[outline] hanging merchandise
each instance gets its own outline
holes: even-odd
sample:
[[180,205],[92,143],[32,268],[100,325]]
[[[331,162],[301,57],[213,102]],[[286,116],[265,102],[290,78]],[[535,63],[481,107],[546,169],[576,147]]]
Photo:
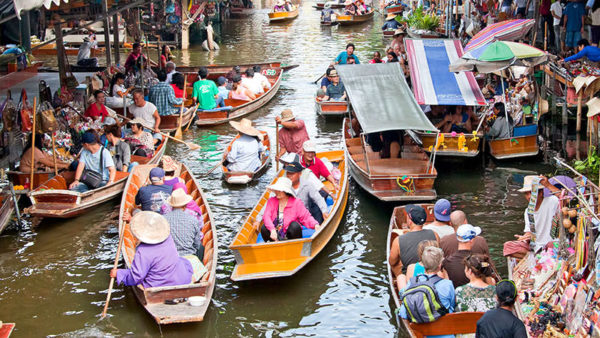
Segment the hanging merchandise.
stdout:
[[18,122],[17,119],[18,110],[12,99],[11,91],[9,89],[7,96],[3,105],[2,113],[3,131],[10,131],[14,129]]
[[40,130],[45,133],[51,133],[59,129],[59,125],[54,115],[54,110],[52,106],[51,106],[49,102],[42,102],[38,110],[37,109],[38,113],[36,119],[37,122],[36,129]]
[[165,8],[165,13],[169,14],[173,14],[175,11],[175,5],[173,1],[172,0],[168,0],[170,1],[167,1],[167,4]]
[[44,80],[40,80],[39,85],[39,98],[40,102],[51,102],[52,100],[52,93],[50,88],[46,83]]
[[19,103],[18,109],[20,113],[21,131],[26,132],[31,131],[32,127],[32,108],[29,103],[27,99],[27,94],[25,89],[22,89],[21,96]]

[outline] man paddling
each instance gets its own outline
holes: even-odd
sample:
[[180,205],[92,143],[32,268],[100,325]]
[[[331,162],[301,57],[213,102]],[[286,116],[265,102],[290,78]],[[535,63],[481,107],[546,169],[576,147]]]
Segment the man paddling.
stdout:
[[286,109],[282,111],[281,116],[277,116],[275,119],[277,124],[281,124],[282,127],[279,131],[279,140],[280,150],[276,157],[277,162],[286,152],[293,153],[300,153],[302,150],[302,146],[305,141],[309,140],[309,138],[304,121],[296,118],[290,109]]
[[360,62],[358,58],[354,53],[355,49],[355,45],[353,43],[349,43],[346,47],[346,50],[342,52],[337,56],[335,60],[335,64],[347,64],[347,60],[349,56],[350,57],[354,58],[356,64],[360,64]]

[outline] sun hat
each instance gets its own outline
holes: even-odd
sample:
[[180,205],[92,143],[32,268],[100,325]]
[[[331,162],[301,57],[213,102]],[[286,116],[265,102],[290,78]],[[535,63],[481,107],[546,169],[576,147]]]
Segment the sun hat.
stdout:
[[536,175],[528,175],[524,177],[523,186],[522,188],[517,191],[523,193],[527,192],[531,192],[532,188],[532,183],[539,177]]
[[405,211],[412,221],[414,223],[417,225],[423,225],[425,222],[427,217],[425,209],[418,205],[410,204],[405,206]]
[[90,40],[91,39],[87,36],[83,38],[84,43],[85,42],[89,42]]
[[193,200],[192,196],[188,195],[183,189],[179,188],[179,189],[174,190],[171,195],[167,200],[167,203],[173,207],[182,207],[186,205]]
[[446,222],[450,221],[451,205],[449,201],[445,199],[440,199],[435,203],[434,208],[434,215],[437,220],[441,221]]
[[294,197],[296,196],[294,191],[292,187],[292,183],[290,179],[286,177],[279,177],[275,183],[268,186],[267,185],[267,189],[284,192],[293,196]]
[[344,3],[345,7],[346,6],[353,4],[353,1],[351,0],[346,0]]
[[390,14],[387,14],[386,19],[387,20],[395,19],[396,15],[397,14],[392,13],[388,13]]
[[600,99],[595,97],[594,97],[586,103],[588,107],[588,110],[587,117],[592,117],[600,113]]
[[334,77],[338,76],[337,70],[333,69],[332,69],[329,74],[330,77]]
[[229,121],[230,125],[235,129],[241,133],[244,134],[252,136],[259,136],[261,135],[260,131],[253,127],[252,123],[249,119],[243,118],[240,122],[234,121]]
[[279,161],[285,165],[285,164],[290,163],[296,161],[300,162],[300,157],[298,154],[291,152],[292,153],[287,153],[281,156],[279,160]]
[[328,2],[324,4],[324,8],[331,8],[331,4],[332,3]]
[[405,35],[406,33],[407,32],[403,29],[405,28],[399,28],[394,31],[394,36]]
[[295,117],[291,109],[286,109],[281,112],[281,122],[286,122],[295,119]]
[[285,158],[289,161],[286,161],[283,167],[283,169],[287,172],[296,173],[301,172],[305,169],[302,165],[300,161],[300,157],[296,154],[295,153],[293,157]]
[[150,170],[149,177],[152,182],[157,182],[163,179],[165,175],[165,171],[161,168],[155,167]]
[[168,221],[163,216],[158,213],[150,211],[142,211],[137,213],[131,218],[130,227],[132,234],[140,241],[147,244],[157,244],[162,242],[167,239],[170,234],[170,227]]
[[317,150],[316,145],[310,140],[308,140],[303,143],[303,151],[306,152],[316,152]]
[[166,155],[163,155],[162,160],[162,168],[163,168],[165,172],[176,171],[178,168],[177,162],[170,156]]
[[481,234],[481,229],[480,227],[476,227],[470,224],[463,224],[457,229],[456,234],[457,238],[459,242],[467,242],[471,240],[480,234]]

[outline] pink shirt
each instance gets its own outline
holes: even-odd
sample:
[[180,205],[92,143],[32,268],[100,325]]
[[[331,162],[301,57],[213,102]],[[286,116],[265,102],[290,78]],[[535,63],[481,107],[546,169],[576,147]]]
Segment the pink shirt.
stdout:
[[309,169],[314,173],[317,178],[322,178],[320,177],[326,178],[331,174],[323,162],[323,161],[316,157],[315,157],[312,162],[307,165],[307,163],[305,163],[304,159],[301,160],[304,167]]
[[304,121],[300,120],[295,120],[297,128],[293,129],[281,128],[279,132],[280,143],[282,147],[284,147],[289,154],[291,152],[299,154],[301,153],[303,143],[309,139],[309,137],[305,125]]
[[[286,206],[283,211],[283,233],[285,233],[290,224],[295,221],[308,228],[313,229],[319,224],[311,215],[309,211],[306,208],[301,200],[290,196]],[[271,230],[275,229],[274,221],[278,215],[278,206],[279,200],[275,197],[271,197],[267,203],[263,217],[263,221],[267,229]]]

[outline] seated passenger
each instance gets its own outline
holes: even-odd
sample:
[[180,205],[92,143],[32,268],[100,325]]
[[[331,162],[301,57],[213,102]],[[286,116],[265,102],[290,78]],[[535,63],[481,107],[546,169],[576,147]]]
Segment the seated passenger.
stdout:
[[489,284],[486,280],[491,279],[492,273],[492,263],[489,257],[478,254],[471,254],[465,258],[465,273],[470,283],[457,287],[455,291],[456,299],[456,312],[484,312],[496,308],[496,302],[494,297],[496,290],[494,285]]
[[375,51],[373,55],[373,59],[369,61],[369,64],[384,63],[384,62],[381,58],[381,53],[379,51]]
[[275,184],[270,185],[266,188],[273,192],[277,196],[269,198],[265,207],[263,218],[264,223],[260,229],[262,238],[266,242],[302,238],[302,226],[318,231],[320,227],[319,223],[312,217],[300,199],[296,199],[291,180],[286,177],[279,177]]
[[518,291],[513,280],[502,280],[496,286],[496,293],[497,307],[488,311],[477,321],[476,337],[524,338],[528,337],[527,329],[521,320],[513,314],[515,301],[518,301]]
[[451,204],[448,200],[444,199],[439,199],[434,206],[434,213],[435,221],[425,225],[422,229],[428,229],[433,231],[437,233],[440,239],[447,235],[454,234],[455,232],[454,228],[450,224]]
[[285,1],[283,0],[278,0],[275,6],[274,7],[274,12],[285,12],[286,10],[285,5]]
[[129,269],[111,269],[110,276],[116,279],[117,285],[123,284],[129,286],[141,285],[145,288],[156,287],[182,285],[190,284],[193,280],[194,268],[188,259],[179,256],[173,239],[170,234],[170,227],[168,221],[161,215],[151,212],[140,212],[131,219],[130,226],[132,234],[141,242],[136,248],[133,260]]
[[235,75],[233,78],[232,90],[230,92],[230,99],[250,101],[256,99],[256,96],[248,89],[242,85],[242,79],[240,75]]
[[266,76],[261,73],[261,66],[257,65],[253,66],[254,75],[254,79],[262,86],[264,93],[272,88],[272,84],[271,83]]
[[127,143],[131,146],[133,155],[149,157],[152,157],[154,153],[154,144],[158,141],[148,132],[144,131],[143,122],[140,118],[135,118],[128,123],[128,125],[131,130],[131,134],[128,134],[125,139]]
[[327,218],[329,213],[327,205],[321,194],[319,193],[320,187],[314,184],[312,180],[306,178],[306,176],[303,177],[302,173],[305,169],[300,162],[299,156],[295,155],[293,161],[285,164],[283,168],[286,173],[286,177],[290,179],[292,183],[292,187],[297,198],[301,200],[306,208],[308,209],[312,217],[320,224]]
[[180,169],[180,164],[171,157],[172,156],[164,155],[163,154],[159,167],[161,167],[165,172],[164,184],[174,187],[178,183],[186,184],[184,180],[178,176],[177,176]]
[[174,73],[176,74],[173,74],[170,86],[173,88],[175,95],[176,98],[183,98],[184,96],[184,92],[183,92],[185,84],[185,78],[183,74],[179,73]]
[[395,19],[397,14],[393,13],[389,13],[386,18],[386,21],[382,27],[383,32],[384,31],[389,30],[395,30],[402,27],[400,23]]
[[[200,229],[204,226],[203,216],[202,215],[202,211],[198,205],[193,199],[185,205],[184,213],[185,212],[192,216],[196,218],[199,223]],[[161,207],[160,213],[164,215],[165,214],[170,212],[174,209],[170,204],[164,203]],[[183,183],[178,182],[173,185],[173,191],[181,188],[186,195],[188,192],[186,185]],[[203,238],[203,234],[201,233],[201,234]]]
[[258,80],[254,78],[254,71],[252,68],[248,68],[245,72],[244,77],[242,77],[242,85],[251,91],[253,94],[258,95],[263,93],[264,92],[263,88],[261,84]]
[[174,90],[166,81],[166,74],[164,70],[160,69],[157,72],[158,83],[154,85],[150,88],[148,97],[150,102],[154,104],[158,111],[161,116],[171,115],[175,114],[179,112],[179,108],[173,107],[176,105],[181,105],[183,102],[181,98],[176,98]]
[[[94,132],[88,131],[83,134],[82,139],[83,149],[80,154],[74,177],[74,181],[69,185],[69,189],[82,193],[101,187],[114,182],[116,171],[114,163],[110,152],[99,144],[97,135]],[[93,180],[87,180],[92,176],[85,171],[91,171],[100,177],[101,181],[98,181],[96,186],[90,186]]]
[[295,10],[295,6],[292,4],[291,0],[285,0],[285,10],[289,12]]
[[168,199],[172,192],[172,186],[166,185],[164,183],[164,170],[157,167],[151,169],[149,175],[150,185],[142,186],[138,191],[135,197],[135,204],[141,206],[141,211],[152,211],[160,213],[161,207]]
[[496,118],[491,127],[486,133],[486,137],[493,139],[508,139],[512,137],[513,131],[513,121],[511,115],[506,113],[504,103],[500,102],[496,102],[494,105],[493,110],[497,117]]
[[93,94],[95,101],[89,105],[84,114],[84,116],[92,119],[93,120],[100,120],[104,124],[115,124],[116,120],[110,116],[108,111],[105,105],[106,100],[105,93],[100,90],[96,90]]
[[133,97],[134,103],[128,107],[130,113],[133,117],[138,119],[143,126],[149,129],[154,133],[153,137],[156,139],[155,144],[160,140],[162,140],[159,127],[161,119],[158,111],[155,105],[150,102],[145,101],[144,94],[141,89],[135,89],[133,92]]
[[327,69],[324,77],[322,78],[320,86],[324,93],[325,91],[326,93],[327,88],[331,82],[331,72],[336,69],[332,65],[327,68]]
[[327,2],[324,4],[324,8],[321,12],[321,22],[329,23],[335,21],[335,13],[331,7],[331,2]]
[[264,147],[262,144],[261,139],[262,135],[260,131],[253,127],[251,121],[245,118],[243,118],[240,122],[234,121],[229,122],[231,126],[239,132],[240,137],[233,142],[230,150],[225,150],[226,166],[229,171],[236,172],[255,172],[261,165],[261,152],[264,152]]
[[121,137],[122,134],[121,129],[117,124],[113,124],[105,127],[105,134],[108,141],[108,149],[113,156],[113,160],[118,171],[126,172],[130,172],[139,163],[135,162],[131,163],[131,149],[129,144],[124,141]]
[[455,106],[453,113],[451,116],[451,123],[450,132],[463,133],[470,133],[472,130],[472,126],[470,116],[465,112],[464,112],[460,106]]
[[316,156],[316,145],[310,140],[308,140],[303,143],[302,159],[301,163],[303,167],[310,169],[315,175],[319,179],[323,178],[329,181],[333,186],[336,191],[339,190],[339,185],[325,165],[323,161]]
[[330,71],[330,75],[332,83],[328,85],[326,90],[326,94],[323,101],[343,101],[347,98],[344,85],[339,81],[339,77],[336,70],[334,69]]
[[225,105],[223,99],[218,95],[219,93],[217,87],[213,81],[207,79],[209,73],[207,67],[200,67],[198,74],[200,80],[196,81],[193,86],[193,92],[192,97],[196,103],[199,103],[199,110],[209,110],[213,109],[217,107],[224,107]]
[[374,152],[378,152],[381,159],[390,158],[400,158],[402,154],[401,150],[403,145],[403,131],[389,130],[383,132],[367,134],[366,141],[371,147]]
[[357,14],[357,10],[352,0],[348,0],[343,4],[345,5],[344,12],[345,15],[355,15]]
[[[110,93],[112,96],[106,98],[106,105],[112,108],[121,108],[126,107],[132,104],[132,102],[128,95],[134,88],[134,86],[127,88],[124,87],[125,81],[125,74],[121,73],[116,73],[113,77],[111,81],[110,88]],[[124,97],[126,98],[124,101]]]
[[[397,286],[399,291],[405,288],[409,280],[414,277],[420,275],[425,274],[425,269],[422,263],[422,256],[425,248],[430,246],[438,248],[439,246],[437,241],[431,240],[424,240],[419,243],[417,251],[418,253],[418,262],[411,264],[407,267],[406,274],[402,274],[397,277]],[[443,273],[441,271],[437,274],[441,277],[443,277]]]
[[[176,70],[176,66],[174,62],[170,61],[168,61],[163,68],[165,69],[165,72],[167,76],[166,81],[169,84],[173,83],[172,82],[172,77],[177,73]],[[170,48],[166,45],[162,46],[168,48]],[[161,60],[163,59],[163,55],[161,55]],[[170,55],[170,51],[169,49],[169,53]]]
[[219,93],[218,96],[224,100],[229,98],[229,96],[230,90],[226,87],[228,86],[228,82],[226,78],[222,76],[220,76],[217,80],[217,88]]
[[[23,173],[31,173],[31,152],[34,151],[34,172],[39,170],[44,171],[50,168],[54,168],[54,161],[53,156],[49,155],[42,150],[43,146],[42,138],[44,137],[43,134],[37,134],[35,137],[35,145],[32,147],[31,136],[30,136],[20,161],[19,171]],[[69,163],[58,160],[56,162],[58,169],[66,169],[69,167]]]
[[203,234],[197,218],[185,212],[188,203],[193,202],[192,196],[188,195],[182,188],[173,190],[171,195],[167,200],[167,204],[173,209],[163,215],[170,225],[172,236],[179,255],[184,256],[189,255],[202,256],[204,249],[202,242]]

